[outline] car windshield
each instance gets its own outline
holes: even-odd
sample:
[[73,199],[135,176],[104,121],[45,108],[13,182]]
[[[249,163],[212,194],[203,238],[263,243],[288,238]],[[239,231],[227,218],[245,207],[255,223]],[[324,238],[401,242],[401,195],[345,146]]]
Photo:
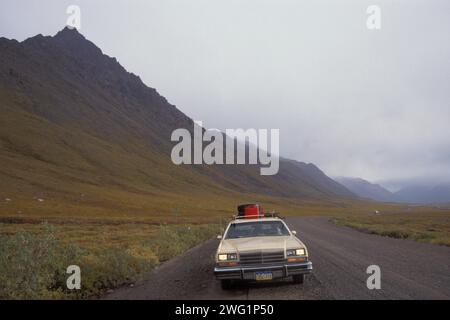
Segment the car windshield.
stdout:
[[290,235],[289,231],[284,224],[280,221],[260,221],[256,222],[232,223],[229,228],[225,238],[230,239],[251,237],[274,236],[286,236]]

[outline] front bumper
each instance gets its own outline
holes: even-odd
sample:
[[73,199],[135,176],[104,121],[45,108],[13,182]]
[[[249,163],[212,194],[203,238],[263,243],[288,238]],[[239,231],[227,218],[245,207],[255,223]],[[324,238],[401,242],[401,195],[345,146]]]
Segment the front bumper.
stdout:
[[312,261],[307,261],[305,262],[284,263],[269,265],[241,266],[231,267],[222,267],[216,266],[214,269],[214,273],[217,279],[232,279],[251,280],[255,280],[255,273],[267,271],[268,272],[272,272],[272,278],[275,279],[285,278],[290,276],[303,274],[307,274],[312,272]]

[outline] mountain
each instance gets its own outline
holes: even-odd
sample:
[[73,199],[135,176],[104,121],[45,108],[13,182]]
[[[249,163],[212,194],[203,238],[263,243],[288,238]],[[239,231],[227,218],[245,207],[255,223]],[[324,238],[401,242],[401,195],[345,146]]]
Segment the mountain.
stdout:
[[366,198],[382,202],[388,202],[395,201],[395,196],[388,190],[377,184],[375,184],[360,178],[342,177],[338,177],[334,179],[348,189],[362,198]]
[[360,197],[382,202],[393,202],[419,204],[443,204],[450,203],[450,185],[440,185],[432,187],[422,186],[415,186],[405,187],[396,192],[393,193],[378,184],[375,184],[360,178],[338,177],[335,180]]
[[395,199],[399,202],[403,202],[425,204],[443,204],[450,203],[450,185],[439,185],[434,187],[416,186],[406,187],[394,193]]
[[[77,31],[65,28],[53,37],[38,35],[21,42],[0,37],[0,174],[0,194],[19,199],[21,206],[14,207],[14,200],[8,206],[23,213],[23,209],[58,214],[69,211],[85,214],[90,210],[106,213],[114,210],[122,216],[123,209],[148,212],[176,204],[194,207],[201,206],[199,199],[229,197],[224,203],[236,204],[228,199],[259,199],[264,196],[288,199],[287,201],[333,201],[337,199],[353,198],[354,194],[328,177],[314,165],[281,158],[279,174],[272,176],[260,176],[259,165],[174,165],[169,157],[174,143],[170,141],[171,133],[179,127],[192,131],[193,121],[170,103],[154,89],[147,86],[137,75],[127,72],[115,58],[109,57]],[[36,209],[34,202],[37,197],[45,197],[49,201],[42,203],[43,209]]]

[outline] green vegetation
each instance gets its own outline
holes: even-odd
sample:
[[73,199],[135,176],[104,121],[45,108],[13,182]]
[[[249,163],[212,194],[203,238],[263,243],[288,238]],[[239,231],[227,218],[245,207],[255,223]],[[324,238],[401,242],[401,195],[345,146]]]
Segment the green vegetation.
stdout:
[[[218,225],[177,225],[144,227],[145,232],[134,234],[132,242],[124,234],[138,230],[130,225],[124,225],[122,230],[110,235],[108,239],[104,237],[105,232],[111,232],[111,226],[97,226],[97,237],[92,233],[89,237],[80,238],[84,228],[78,226],[78,232],[66,232],[75,226],[53,227],[45,223],[38,226],[34,225],[24,226],[21,231],[11,234],[0,234],[0,299],[60,299],[89,298],[98,296],[108,289],[117,287],[134,282],[158,264],[217,234],[220,229]],[[80,266],[82,274],[82,290],[67,290],[66,285],[66,267],[74,264]],[[116,242],[111,243],[114,238]]]
[[360,231],[394,238],[407,239],[437,244],[450,246],[450,210],[443,210],[439,211],[421,208],[421,210],[416,209],[413,211],[385,214],[357,215],[341,217],[335,219],[336,223],[354,228]]

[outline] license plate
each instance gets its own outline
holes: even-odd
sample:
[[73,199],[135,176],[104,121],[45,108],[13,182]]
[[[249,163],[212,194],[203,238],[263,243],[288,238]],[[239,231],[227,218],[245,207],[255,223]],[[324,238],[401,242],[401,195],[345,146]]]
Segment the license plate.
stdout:
[[273,276],[272,277],[272,272],[256,272],[255,274],[255,278],[257,281],[261,281],[272,280]]

